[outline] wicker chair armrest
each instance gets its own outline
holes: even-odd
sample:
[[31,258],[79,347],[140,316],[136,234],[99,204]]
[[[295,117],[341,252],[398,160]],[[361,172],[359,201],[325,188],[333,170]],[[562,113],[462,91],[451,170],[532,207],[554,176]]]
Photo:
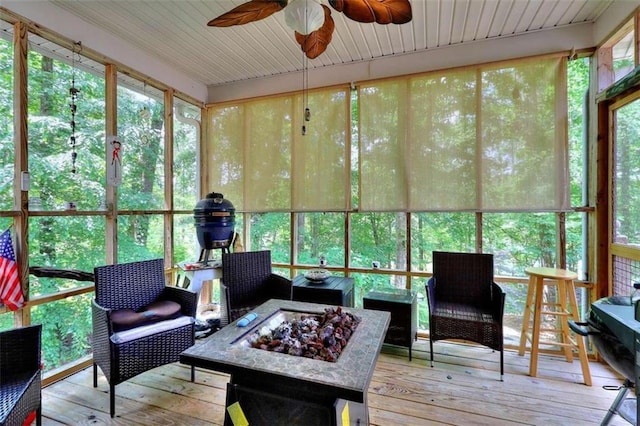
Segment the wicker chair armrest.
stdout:
[[96,338],[96,333],[101,336],[110,336],[112,333],[112,326],[110,317],[111,309],[105,308],[98,304],[94,299],[92,302],[92,314],[93,326],[94,338]]
[[111,366],[111,356],[114,348],[110,338],[113,332],[113,330],[110,319],[110,314],[111,310],[100,306],[94,298],[91,305],[92,313],[92,332],[91,341],[93,356],[93,360],[95,364],[100,366],[108,380],[112,380],[111,372],[114,371]]
[[222,282],[222,279],[220,282],[220,302],[221,316],[222,326],[226,325],[231,322],[231,310],[229,297],[229,287]]
[[502,288],[496,283],[492,281],[491,290],[492,295],[491,300],[491,310],[495,320],[502,324],[502,322],[504,311],[505,299],[506,295]]
[[182,313],[195,318],[196,314],[198,301],[198,294],[186,289],[178,287],[168,287],[163,290],[161,297],[162,300],[168,300],[178,302],[182,307]]
[[289,279],[280,275],[272,273],[267,280],[267,286],[270,298],[274,298],[288,300],[292,300],[292,294],[293,288],[292,281]]
[[435,285],[436,285],[434,277],[430,277],[428,281],[425,287],[426,287],[427,299],[428,305],[430,312],[435,309],[434,308],[436,303],[435,292]]

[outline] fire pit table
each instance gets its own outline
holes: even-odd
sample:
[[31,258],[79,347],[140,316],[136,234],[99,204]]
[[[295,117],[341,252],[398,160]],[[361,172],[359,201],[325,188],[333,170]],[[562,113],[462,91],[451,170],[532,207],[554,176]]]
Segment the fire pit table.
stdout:
[[228,325],[207,339],[183,352],[180,357],[181,363],[230,374],[230,382],[227,387],[225,419],[224,424],[231,425],[243,417],[252,425],[317,425],[368,424],[367,391],[390,319],[389,312],[349,308],[340,308],[345,314],[351,314],[360,320],[343,350],[335,362],[297,356],[250,347],[248,342],[255,333],[270,327],[284,318],[294,318],[303,315],[322,316],[327,308],[336,310],[336,306],[273,299],[254,309],[258,317],[245,327],[238,327],[239,320]]

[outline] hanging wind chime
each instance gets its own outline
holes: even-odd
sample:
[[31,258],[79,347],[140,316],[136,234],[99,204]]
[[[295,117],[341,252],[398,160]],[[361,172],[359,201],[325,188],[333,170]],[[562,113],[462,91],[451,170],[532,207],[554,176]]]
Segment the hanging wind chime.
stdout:
[[[76,174],[77,170],[76,166],[78,141],[76,135],[76,126],[75,117],[77,110],[77,100],[79,91],[81,90],[75,87],[75,76],[76,68],[75,64],[76,56],[80,51],[82,47],[80,42],[76,42],[72,47],[72,79],[71,86],[69,90],[71,100],[70,105],[71,119],[70,123],[71,127],[70,146],[71,144],[71,160],[72,164],[71,169],[71,174]],[[76,54],[76,46],[79,50]]]

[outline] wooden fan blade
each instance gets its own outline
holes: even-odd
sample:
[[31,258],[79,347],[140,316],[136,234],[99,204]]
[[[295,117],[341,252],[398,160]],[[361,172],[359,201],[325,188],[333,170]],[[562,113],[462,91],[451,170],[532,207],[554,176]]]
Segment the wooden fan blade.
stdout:
[[412,20],[412,10],[409,0],[329,0],[330,5],[335,9],[354,21],[366,23],[375,22],[379,24],[403,24]]
[[219,16],[208,22],[207,26],[226,27],[237,25],[242,25],[264,19],[274,13],[283,9],[287,4],[288,0],[253,0],[239,6],[224,14]]
[[324,52],[332,40],[332,36],[335,26],[334,20],[331,16],[331,11],[327,6],[323,5],[322,6],[324,10],[325,18],[323,26],[317,30],[305,35],[295,32],[296,41],[301,45],[301,48],[309,59],[314,59]]

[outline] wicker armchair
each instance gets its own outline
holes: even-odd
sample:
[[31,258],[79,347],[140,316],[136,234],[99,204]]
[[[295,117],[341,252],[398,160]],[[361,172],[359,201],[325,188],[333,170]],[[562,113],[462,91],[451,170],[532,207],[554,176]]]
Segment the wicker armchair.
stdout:
[[[152,260],[104,266],[94,268],[95,280],[95,298],[92,303],[93,329],[93,385],[97,388],[97,366],[101,369],[109,384],[110,404],[110,416],[115,417],[115,386],[139,374],[159,366],[179,360],[180,353],[195,344],[194,326],[197,303],[197,294],[181,288],[165,286],[164,264],[163,259]],[[177,308],[170,318],[154,317],[155,311],[147,307],[159,304],[168,303]],[[123,313],[128,314],[127,322],[120,321]],[[194,381],[194,370],[192,366],[190,381]],[[146,321],[137,321],[141,318]]]
[[292,281],[277,274],[272,273],[271,256],[270,251],[255,251],[253,252],[222,253],[221,303],[221,323],[225,325],[236,320],[257,306],[272,298],[292,300]]
[[500,372],[502,381],[504,374],[503,322],[505,294],[493,280],[493,255],[489,254],[433,252],[433,276],[426,285],[429,311],[429,323],[431,364],[433,368],[433,342],[445,339],[458,339],[478,343],[500,352]]
[[0,425],[22,425],[32,412],[36,413],[36,425],[42,425],[41,408],[41,325],[34,325],[0,332]]

